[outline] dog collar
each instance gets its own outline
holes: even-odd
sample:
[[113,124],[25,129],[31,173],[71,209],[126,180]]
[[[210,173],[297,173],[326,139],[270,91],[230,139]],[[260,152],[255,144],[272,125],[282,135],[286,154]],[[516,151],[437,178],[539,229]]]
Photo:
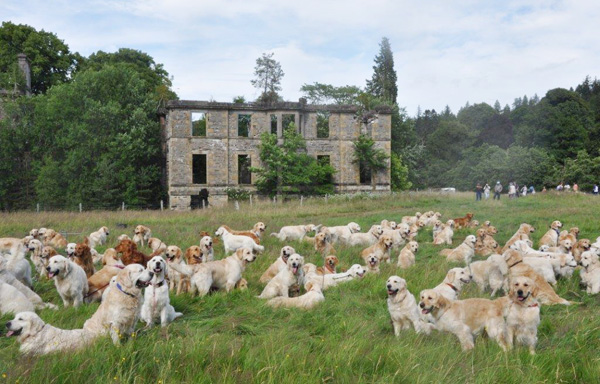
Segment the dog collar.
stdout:
[[560,231],[558,229],[554,228],[553,229],[557,234],[560,238]]
[[534,304],[527,306],[531,308],[532,307],[539,307],[539,304],[538,303],[534,303]]
[[508,267],[511,268],[518,264],[523,262],[523,260],[519,261],[518,261],[513,264]]
[[456,287],[449,283],[445,283],[450,287],[456,292],[458,292],[458,289]]
[[163,280],[159,283],[154,285],[156,287],[160,287],[164,285],[165,284],[165,280]]
[[116,286],[118,289],[118,290],[127,295],[131,297],[135,298],[136,296],[123,290],[122,286],[117,282]]
[[118,265],[117,265],[113,265],[111,266],[119,269],[123,269],[126,267]]

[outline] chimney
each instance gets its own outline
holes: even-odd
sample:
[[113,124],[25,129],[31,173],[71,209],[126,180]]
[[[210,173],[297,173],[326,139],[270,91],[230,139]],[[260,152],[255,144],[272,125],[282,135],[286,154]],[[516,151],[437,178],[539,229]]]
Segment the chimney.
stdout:
[[31,96],[31,73],[30,64],[28,60],[26,55],[22,53],[21,53],[17,55],[19,68],[20,68],[23,73],[25,81],[25,93],[27,96]]

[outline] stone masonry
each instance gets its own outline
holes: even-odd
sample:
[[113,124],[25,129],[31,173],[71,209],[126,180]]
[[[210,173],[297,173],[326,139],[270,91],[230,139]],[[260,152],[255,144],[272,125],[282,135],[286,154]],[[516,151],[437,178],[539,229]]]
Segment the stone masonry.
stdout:
[[[210,204],[218,205],[227,202],[226,187],[241,187],[254,190],[255,175],[251,175],[251,183],[243,186],[238,183],[238,155],[247,155],[252,166],[261,166],[259,156],[260,135],[264,132],[271,132],[271,114],[277,118],[277,136],[282,137],[284,115],[293,115],[295,123],[306,141],[307,153],[313,157],[329,155],[330,163],[337,171],[333,176],[337,193],[349,193],[372,190],[371,182],[360,184],[359,165],[352,163],[353,142],[362,132],[370,134],[376,142],[376,146],[383,149],[389,156],[391,151],[391,111],[386,107],[378,107],[376,118],[367,125],[356,118],[357,107],[350,105],[309,105],[302,99],[297,103],[287,102],[268,105],[195,101],[168,101],[163,127],[163,148],[166,156],[166,179],[171,209],[184,210],[190,209],[192,197],[205,188],[210,192]],[[193,155],[206,155],[206,184],[193,184]],[[317,114],[321,112],[329,112],[329,137],[317,138]],[[205,115],[206,136],[192,136],[192,113]],[[381,192],[390,191],[389,159],[388,170],[376,174],[376,191]],[[248,137],[238,137],[238,118],[240,114],[250,116]]]

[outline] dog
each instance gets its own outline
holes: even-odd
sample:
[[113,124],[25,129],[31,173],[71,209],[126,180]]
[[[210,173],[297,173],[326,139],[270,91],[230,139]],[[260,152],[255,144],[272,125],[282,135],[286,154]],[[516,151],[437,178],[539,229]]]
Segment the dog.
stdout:
[[305,290],[308,283],[317,284],[324,290],[330,287],[336,286],[340,283],[350,281],[354,279],[360,279],[364,277],[366,273],[366,271],[364,267],[358,264],[352,265],[348,271],[334,274],[318,275],[316,271],[317,269],[316,265],[308,263],[303,266],[304,274],[304,282]]
[[368,273],[379,274],[380,272],[380,265],[381,261],[376,253],[371,253],[364,259],[365,261],[365,268],[367,272]]
[[507,282],[506,280],[508,276],[508,268],[502,256],[497,254],[492,254],[485,260],[472,262],[470,265],[470,271],[474,279],[472,279],[479,288],[480,292],[484,292],[489,287],[491,290],[491,296],[494,297],[497,291],[504,288]]
[[318,267],[316,271],[317,275],[333,274],[337,273],[336,269],[339,262],[338,258],[334,255],[328,255],[325,259],[323,267]]
[[443,244],[452,245],[454,232],[454,227],[455,225],[453,220],[448,220],[445,225],[443,223],[441,230],[437,234],[434,239],[433,244],[436,245],[441,245]]
[[102,295],[104,291],[108,286],[111,279],[119,273],[125,266],[121,261],[116,259],[117,254],[116,249],[110,248],[105,251],[103,258],[103,268],[98,271],[87,279],[89,288],[88,293],[84,299],[89,302],[101,301]]
[[238,248],[232,255],[223,259],[210,262],[192,265],[173,263],[168,263],[169,267],[190,278],[190,291],[193,295],[197,292],[200,296],[205,296],[211,289],[225,289],[228,293],[232,291],[242,278],[242,273],[248,264],[256,260],[256,256],[250,248]]
[[137,245],[138,244],[139,244],[143,247],[145,243],[147,243],[150,238],[152,235],[151,229],[143,225],[137,225],[134,230],[133,242]]
[[383,233],[383,228],[379,225],[373,225],[367,233],[352,233],[349,237],[347,241],[346,245],[351,246],[355,246],[359,245],[368,246],[375,244],[379,239],[379,238]]
[[27,297],[16,288],[0,280],[0,315],[5,315],[9,313],[14,314],[21,312],[33,312],[35,309],[34,305],[27,298]]
[[95,335],[109,334],[114,344],[116,345],[120,344],[121,339],[129,335],[133,332],[140,315],[140,309],[143,302],[142,295],[143,289],[150,284],[154,273],[149,271],[139,264],[129,264],[114,277],[115,283],[106,294],[93,316],[84,323],[83,329]]
[[222,226],[221,225],[215,233],[216,236],[220,236],[222,238],[225,251],[227,253],[235,252],[238,248],[247,248],[256,253],[262,253],[264,250],[264,246],[256,244],[254,240],[249,237],[245,236],[233,235]]
[[[188,277],[171,268],[168,273],[169,280],[169,287],[170,291],[176,291],[176,295],[189,291],[190,287],[190,282]],[[182,250],[177,246],[171,245],[173,246],[168,246],[166,251],[165,256],[167,263],[175,263],[180,264],[184,263],[183,254]]]
[[557,295],[549,283],[529,265],[523,263],[523,258],[519,252],[511,249],[509,249],[502,255],[508,267],[509,273],[509,282],[516,277],[523,276],[527,277],[534,281],[538,289],[538,298],[541,304],[549,304],[547,305],[559,304],[570,305],[569,301],[566,300]]
[[288,297],[280,296],[272,298],[267,301],[267,305],[277,308],[289,308],[293,307],[307,310],[313,308],[321,302],[325,301],[325,298],[319,285],[313,284],[309,282],[306,287],[306,294],[296,297]]
[[506,317],[507,329],[507,340],[510,347],[514,343],[528,347],[530,354],[535,354],[535,349],[537,341],[537,329],[540,323],[540,306],[537,300],[537,295],[538,291],[535,282],[527,277],[521,276],[512,280],[509,290],[508,298],[510,301]]
[[161,256],[155,256],[147,263],[147,269],[154,274],[150,284],[145,288],[144,301],[141,310],[141,319],[145,322],[147,327],[152,326],[158,319],[163,328],[184,314],[175,311],[174,307],[170,304],[168,284],[165,277],[167,273],[167,264]]
[[409,239],[410,235],[410,227],[404,223],[399,223],[395,229],[384,229],[380,236],[388,236],[392,238],[393,244],[392,248],[398,248],[402,245],[406,243],[407,239]]
[[373,253],[380,260],[387,263],[391,263],[390,253],[393,243],[391,236],[381,235],[376,243],[366,248],[361,252],[361,256],[366,264],[368,259]]
[[188,265],[200,264],[203,262],[202,253],[200,246],[193,245],[186,249],[185,254],[185,260]]
[[519,240],[531,240],[529,236],[531,233],[535,232],[535,228],[529,224],[525,223],[522,223],[516,233],[509,239],[501,250],[501,253],[504,254],[510,247],[514,243]]
[[200,239],[200,249],[202,262],[207,263],[205,262],[214,261],[214,249],[212,237],[208,236],[206,236]]
[[560,235],[560,229],[564,225],[560,221],[556,220],[551,223],[550,228],[542,237],[539,242],[539,246],[546,245],[553,247],[557,247]]
[[62,256],[58,255],[50,258],[47,270],[48,277],[54,279],[56,288],[63,302],[65,308],[71,306],[78,307],[83,303],[84,296],[88,293],[88,283],[85,271],[77,264]]
[[572,250],[572,253],[577,263],[578,262],[579,263],[581,259],[581,255],[585,252],[591,249],[591,241],[588,239],[583,238],[577,241],[575,245]]
[[573,227],[568,230],[567,232],[566,230],[560,232],[559,238],[559,242],[565,239],[570,239],[572,244],[576,244],[578,240],[578,238],[580,231],[578,227]]
[[0,255],[0,282],[6,283],[15,288],[20,292],[34,305],[35,309],[41,309],[45,308],[58,309],[58,307],[53,304],[49,303],[44,303],[39,295],[38,295],[27,286],[20,281],[8,268],[8,261],[4,257]]
[[14,336],[21,343],[20,350],[21,354],[39,355],[43,355],[54,352],[68,352],[80,349],[90,344],[94,340],[94,336],[82,329],[68,330],[60,329],[46,323],[36,314],[32,311],[17,313],[14,319],[10,321],[6,324],[7,331],[7,336]]
[[44,245],[48,245],[53,247],[56,248],[65,248],[67,244],[67,240],[65,238],[62,234],[58,233],[52,229],[47,229],[44,234]]
[[587,251],[582,254],[581,259],[581,264],[583,269],[580,275],[582,282],[586,287],[586,292],[589,294],[596,294],[600,293],[600,264],[599,257],[597,252]]
[[132,264],[139,264],[145,267],[147,263],[151,258],[143,253],[137,250],[137,246],[135,242],[131,240],[123,240],[114,248],[121,256],[121,260],[125,266]]
[[279,296],[289,297],[289,291],[291,286],[297,284],[302,281],[303,273],[304,258],[296,253],[289,256],[287,263],[287,267],[281,271],[267,283],[262,292],[258,297],[264,299],[268,299]]
[[434,290],[442,295],[449,300],[456,300],[459,296],[464,284],[467,284],[471,282],[472,278],[467,268],[451,268],[447,273],[442,283],[432,289]]
[[473,235],[468,235],[465,239],[461,245],[454,249],[444,249],[440,251],[440,255],[445,256],[449,262],[459,262],[464,261],[468,265],[470,264],[473,257],[475,253],[475,249],[476,237]]
[[[499,245],[495,240],[490,233],[487,228],[480,228],[476,232],[475,254],[477,255],[486,257],[492,254],[497,252]],[[494,227],[487,227],[492,228]]]
[[131,238],[126,234],[122,234],[117,237],[117,241],[120,242],[123,240],[131,240]]
[[103,226],[95,232],[92,232],[89,236],[89,244],[90,248],[94,248],[98,245],[103,245],[106,243],[108,235],[109,235],[109,229],[105,226]]
[[410,241],[401,251],[398,258],[397,266],[403,269],[409,268],[415,264],[415,255],[419,248],[419,244],[415,241]]
[[305,237],[307,233],[311,232],[315,232],[320,229],[320,225],[316,226],[313,224],[306,225],[286,226],[283,226],[278,233],[272,233],[269,235],[276,237],[281,241],[296,240],[300,241]]
[[267,283],[281,271],[287,267],[287,260],[292,254],[296,253],[295,249],[289,246],[283,246],[280,251],[280,255],[275,262],[271,264],[267,270],[262,275],[259,280],[260,283]]
[[152,237],[148,239],[148,246],[151,248],[152,252],[148,257],[163,256],[165,252],[166,251],[167,245],[159,239],[155,237]]
[[416,212],[415,216],[406,216],[402,217],[401,222],[404,223],[408,224],[409,226],[412,225],[417,222],[422,215],[422,213],[420,212]]
[[436,330],[450,332],[458,338],[463,351],[474,349],[474,337],[485,330],[488,336],[496,341],[505,352],[508,348],[506,324],[503,315],[503,303],[480,298],[461,300],[449,300],[437,291],[433,290],[425,290],[420,293],[420,301],[419,306],[423,315],[431,315],[435,321]]
[[433,328],[433,325],[427,323],[420,318],[416,301],[414,297],[407,288],[406,281],[398,276],[390,276],[386,283],[386,287],[388,296],[387,301],[387,305],[393,326],[395,336],[399,338],[401,330],[408,330],[412,326],[417,333],[422,333],[429,334]]
[[222,225],[222,227],[226,229],[229,232],[234,235],[241,236],[246,236],[251,238],[256,244],[260,244],[260,237],[255,233],[251,230],[247,231],[241,231],[233,230],[229,227],[226,225]]
[[361,229],[360,225],[354,222],[351,222],[346,225],[342,226],[338,226],[328,227],[329,231],[331,235],[331,242],[333,243],[340,242],[346,244],[351,234],[356,233],[360,233]]
[[39,277],[47,278],[45,267],[46,269],[46,266],[42,257],[43,246],[42,242],[36,239],[34,239],[28,242],[28,249],[31,253],[30,258]]
[[458,229],[464,228],[468,227],[474,215],[472,213],[468,213],[463,217],[457,218],[453,220],[455,224],[455,228]]
[[85,236],[83,243],[77,243],[73,255],[73,262],[82,267],[86,274],[88,278],[94,274],[95,270],[94,263],[88,238]]
[[321,232],[315,235],[314,242],[314,247],[317,252],[324,257],[330,254],[336,254],[336,251],[328,240],[328,236],[326,232]]

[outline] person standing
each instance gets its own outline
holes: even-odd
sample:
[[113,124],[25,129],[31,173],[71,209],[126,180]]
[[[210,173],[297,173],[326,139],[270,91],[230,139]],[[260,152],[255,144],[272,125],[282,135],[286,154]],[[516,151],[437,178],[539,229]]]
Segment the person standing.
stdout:
[[593,189],[593,193],[594,195],[598,195],[599,193],[599,188],[597,184],[594,184]]
[[525,197],[526,196],[527,196],[528,189],[525,183],[521,189],[521,195]]
[[517,189],[514,182],[510,182],[509,184],[508,191],[508,197],[512,199],[516,197]]
[[498,180],[494,188],[494,194],[493,199],[496,200],[494,199],[500,200],[500,195],[503,189],[502,185],[501,184]]
[[579,187],[577,183],[574,183],[573,187],[573,191],[577,193],[579,191]]
[[491,188],[488,183],[486,183],[483,189],[485,198],[487,201],[489,198]]
[[480,201],[482,198],[482,194],[483,188],[480,183],[477,183],[476,188],[476,201]]

